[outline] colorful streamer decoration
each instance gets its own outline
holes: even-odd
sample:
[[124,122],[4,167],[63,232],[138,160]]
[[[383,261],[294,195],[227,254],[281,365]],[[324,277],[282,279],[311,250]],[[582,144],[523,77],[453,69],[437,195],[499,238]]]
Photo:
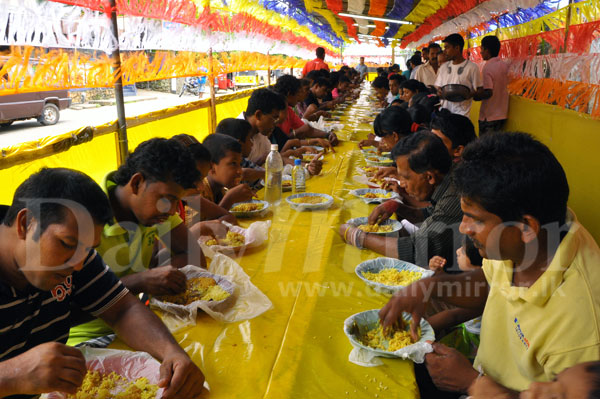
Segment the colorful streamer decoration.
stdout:
[[[10,53],[3,56],[0,74],[3,78],[0,84],[0,94],[4,95],[16,93],[63,89],[102,87],[112,87],[120,75],[124,84],[179,77],[208,75],[208,55],[195,52],[181,52],[159,51],[152,54],[142,51],[121,53],[121,69],[116,71],[111,60],[105,53],[86,54],[79,52],[60,49],[47,50],[42,48],[26,47],[12,47]],[[290,68],[302,68],[306,61],[302,59],[280,55],[275,56],[252,52],[237,51],[215,54],[214,73],[219,74],[249,70],[260,70]]]

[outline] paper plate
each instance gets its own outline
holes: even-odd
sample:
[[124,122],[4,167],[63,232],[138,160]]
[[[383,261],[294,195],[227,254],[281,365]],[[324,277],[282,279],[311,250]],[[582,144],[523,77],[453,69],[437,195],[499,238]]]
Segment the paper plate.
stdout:
[[[316,193],[301,193],[288,196],[286,200],[290,206],[294,209],[298,211],[309,210],[313,210],[328,209],[333,203],[333,197],[326,194]],[[322,203],[315,204],[305,203],[298,203],[291,201],[294,199],[303,197],[321,197],[326,199],[326,201]]]
[[407,262],[397,259],[385,257],[378,258],[365,261],[357,265],[355,272],[357,276],[376,291],[382,293],[391,294],[405,287],[403,286],[396,286],[379,283],[367,279],[362,275],[365,272],[377,273],[384,269],[393,268],[402,271],[410,271],[423,273],[419,279],[430,277],[435,273],[431,270],[428,270]]
[[[389,358],[399,358],[415,360],[415,358],[422,357],[424,352],[427,353],[429,345],[426,341],[435,341],[435,336],[434,331],[430,324],[422,317],[420,324],[421,334],[419,341],[393,352],[385,350],[372,348],[363,344],[360,339],[369,331],[376,328],[380,325],[378,308],[358,313],[347,318],[344,322],[344,332],[354,347],[366,350],[378,356]],[[412,319],[409,313],[403,313],[402,316],[405,322],[405,327],[408,332],[409,326]]]
[[[371,203],[381,203],[390,199],[400,198],[398,194],[392,191],[388,191],[383,189],[371,188],[365,188],[363,189],[355,189],[350,191],[350,195],[351,194],[359,198],[368,204]],[[389,197],[381,198],[366,198],[363,196],[367,193],[389,195]]]
[[394,165],[394,161],[388,157],[381,156],[377,155],[365,154],[365,159],[368,165],[375,166],[390,166]]
[[[252,200],[250,201],[242,202],[233,204],[230,210],[230,213],[239,218],[244,218],[259,217],[265,214],[269,207],[269,203],[267,201],[257,200]],[[245,204],[247,203],[258,203],[263,204],[263,208],[257,210],[244,212],[234,211],[233,209],[236,205]]]
[[[385,236],[393,236],[398,234],[396,233],[402,229],[402,225],[399,221],[392,219],[388,219],[385,221],[380,223],[380,225],[392,225],[392,232],[388,232],[368,233],[371,234],[375,234]],[[345,223],[358,227],[358,226],[368,224],[368,217],[359,217],[357,218],[350,219]]]

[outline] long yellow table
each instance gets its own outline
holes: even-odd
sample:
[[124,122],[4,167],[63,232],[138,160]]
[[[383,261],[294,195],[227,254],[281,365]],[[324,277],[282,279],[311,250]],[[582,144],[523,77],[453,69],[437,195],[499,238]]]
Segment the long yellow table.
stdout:
[[[346,126],[339,136],[353,141],[345,141],[336,148],[336,154],[326,154],[322,175],[307,180],[307,191],[330,194],[336,199],[330,210],[301,212],[291,209],[284,200],[267,219],[273,220],[268,243],[236,260],[251,278],[253,283],[273,301],[273,309],[252,320],[229,324],[216,321],[203,313],[199,315],[197,325],[174,334],[204,373],[211,390],[210,398],[368,398],[418,398],[412,362],[398,359],[383,359],[384,366],[365,368],[349,362],[348,356],[352,348],[343,331],[343,321],[351,315],[365,310],[381,308],[389,297],[372,292],[354,273],[355,265],[377,255],[370,251],[361,251],[344,243],[337,233],[340,224],[353,217],[366,216],[375,205],[368,205],[348,194],[352,188],[364,188],[351,179],[358,165],[364,165],[364,160],[355,142],[371,130],[369,125],[358,126],[359,116],[371,111],[366,105],[351,107],[341,121]],[[243,227],[253,222],[240,220]]]

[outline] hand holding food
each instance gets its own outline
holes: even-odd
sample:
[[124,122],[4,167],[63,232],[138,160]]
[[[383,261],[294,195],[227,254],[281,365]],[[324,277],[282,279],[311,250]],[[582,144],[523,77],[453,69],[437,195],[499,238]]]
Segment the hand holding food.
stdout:
[[224,202],[226,199],[232,203],[243,202],[251,200],[257,194],[253,191],[248,184],[240,184],[228,190],[223,199]]
[[321,153],[307,165],[307,168],[310,174],[314,176],[315,175],[319,175],[322,169],[322,161],[319,160]]
[[186,289],[186,276],[176,268],[170,265],[153,268],[140,273],[144,282],[142,284],[144,292],[150,295],[164,295],[180,293]]

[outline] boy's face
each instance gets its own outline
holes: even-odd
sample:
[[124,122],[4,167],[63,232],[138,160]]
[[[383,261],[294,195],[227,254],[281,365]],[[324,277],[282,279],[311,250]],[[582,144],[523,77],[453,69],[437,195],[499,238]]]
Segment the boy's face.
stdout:
[[388,93],[388,90],[384,88],[376,88],[375,90],[377,97],[381,100],[385,99]]
[[179,201],[185,194],[183,187],[171,180],[164,182],[151,182],[145,179],[137,172],[132,178],[130,182],[132,190],[132,196],[130,200],[130,207],[136,218],[139,223],[145,226],[150,226],[164,222],[169,217],[176,213]]
[[457,46],[448,43],[444,43],[444,52],[447,60],[453,60],[459,56],[462,52],[462,49]]
[[463,234],[467,235],[473,242],[474,246],[478,249],[481,256],[488,259],[503,260],[517,259],[523,252],[523,245],[521,230],[516,226],[504,224],[500,217],[487,211],[479,203],[469,198],[461,197],[461,208],[464,214],[460,226],[459,231]]
[[254,137],[250,134],[248,134],[245,141],[240,143],[242,146],[242,156],[247,158],[249,156],[253,146],[253,142],[252,137]]
[[234,187],[240,183],[242,175],[242,168],[241,166],[242,154],[237,152],[227,151],[225,157],[220,160],[218,164],[212,163],[211,171],[211,175],[216,182],[227,188],[231,188]]
[[395,97],[399,92],[399,84],[397,80],[389,80],[390,93],[391,92]]
[[344,92],[348,89],[349,85],[349,83],[345,82],[338,84],[338,92]]
[[326,86],[313,85],[313,94],[318,98],[324,98],[327,93],[328,87]]
[[400,156],[396,158],[397,170],[400,182],[400,186],[405,189],[410,196],[420,201],[428,201],[430,199],[435,187],[434,187],[431,174],[429,172],[421,173],[416,173],[409,167],[408,156]]
[[415,93],[412,91],[406,88],[403,88],[402,91],[401,99],[407,102],[409,102],[412,97],[413,97]]
[[391,151],[395,144],[399,141],[397,133],[394,132],[394,133],[386,135],[381,138],[381,140],[379,148],[383,151]]
[[260,133],[266,136],[270,135],[275,127],[279,122],[280,110],[274,109],[269,113],[264,113],[261,111],[256,111],[255,116],[257,123],[257,128]]
[[[96,224],[85,210],[72,210],[66,209],[65,218],[62,222],[49,225],[41,235],[37,231],[39,227],[38,221],[34,217],[27,226],[26,216],[27,210],[19,212],[15,225],[19,239],[18,243],[14,249],[14,259],[23,274],[30,284],[43,291],[50,291],[61,283],[67,290],[71,287],[72,281],[70,275],[75,271],[81,270],[84,261],[91,249],[99,245],[103,226]],[[57,295],[61,294],[57,290]]]

